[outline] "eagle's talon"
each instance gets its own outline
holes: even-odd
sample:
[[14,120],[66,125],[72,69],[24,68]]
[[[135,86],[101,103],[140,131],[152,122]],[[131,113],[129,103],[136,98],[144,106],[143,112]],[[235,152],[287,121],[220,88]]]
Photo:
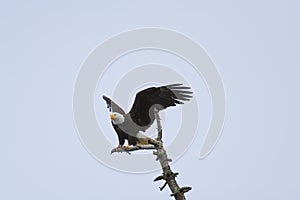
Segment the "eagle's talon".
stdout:
[[123,146],[122,149],[126,151],[128,151],[130,148],[130,146]]
[[122,146],[120,145],[119,145],[111,150],[111,154],[117,152],[122,152],[123,150]]
[[111,150],[111,154],[116,153],[123,153],[124,152],[129,154],[130,156],[131,154],[129,150],[130,149],[127,149],[121,146],[119,146]]

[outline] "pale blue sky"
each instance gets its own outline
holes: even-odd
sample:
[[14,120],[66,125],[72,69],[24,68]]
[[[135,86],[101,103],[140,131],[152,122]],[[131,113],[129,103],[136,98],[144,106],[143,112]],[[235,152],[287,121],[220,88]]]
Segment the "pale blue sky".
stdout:
[[131,175],[114,171],[100,164],[89,155],[81,144],[74,127],[72,104],[72,98],[74,83],[81,64],[88,55],[97,45],[113,35],[135,28],[152,26],[172,29],[185,34],[199,43],[204,47],[219,69],[226,89],[227,103],[227,117],[222,137],[213,152],[204,160],[198,160],[202,136],[197,137],[193,145],[182,158],[172,165],[175,171],[180,171],[179,184],[192,186],[193,190],[187,194],[188,199],[273,200],[299,200],[300,173],[299,116],[300,111],[299,78],[300,67],[299,56],[300,49],[299,6],[298,1],[253,1],[166,1],[116,1],[112,2],[90,1],[8,1],[0,3],[0,13],[1,29],[0,35],[1,97],[1,131],[0,154],[1,158],[0,185],[0,199],[45,199],[69,199],[76,200],[87,199],[91,200],[102,199],[105,190],[105,199],[168,199],[169,191],[159,192],[158,187],[162,185],[152,181],[159,173]]

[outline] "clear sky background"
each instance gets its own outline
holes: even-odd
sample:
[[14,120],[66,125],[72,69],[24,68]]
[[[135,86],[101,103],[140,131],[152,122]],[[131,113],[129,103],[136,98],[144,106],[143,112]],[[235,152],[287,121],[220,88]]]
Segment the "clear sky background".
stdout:
[[105,199],[168,199],[169,191],[158,192],[162,183],[152,183],[158,172],[139,175],[120,173],[104,166],[91,157],[81,144],[76,132],[73,119],[72,98],[74,83],[81,64],[91,51],[99,44],[111,36],[130,29],[144,27],[160,27],[176,30],[192,38],[204,47],[219,69],[225,85],[227,98],[227,110],[225,127],[222,136],[213,152],[204,160],[198,160],[202,136],[197,137],[189,150],[171,167],[180,172],[179,181],[180,185],[190,185],[194,189],[187,195],[188,199],[218,200],[222,199],[239,200],[283,200],[300,200],[300,168],[299,103],[300,67],[299,54],[300,50],[299,3],[295,1],[252,0],[248,1],[151,1],[84,1],[0,1],[0,20],[1,24],[0,41],[1,92],[0,189],[0,199],[10,200],[15,199],[45,200],[56,199],[88,200]]

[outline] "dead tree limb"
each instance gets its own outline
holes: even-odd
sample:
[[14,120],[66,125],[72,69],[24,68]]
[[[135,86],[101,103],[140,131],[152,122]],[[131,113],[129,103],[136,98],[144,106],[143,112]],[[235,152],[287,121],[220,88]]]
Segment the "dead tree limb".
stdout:
[[144,145],[140,146],[131,146],[126,148],[124,147],[119,148],[115,148],[111,150],[111,154],[116,153],[124,153],[122,152],[126,153],[131,154],[130,152],[140,150],[154,150],[157,148],[153,145]]
[[165,181],[164,186],[160,187],[160,191],[164,189],[167,184],[172,192],[171,196],[172,196],[177,200],[185,200],[185,193],[191,190],[193,188],[189,187],[180,187],[177,182],[176,179],[179,173],[174,173],[171,169],[170,165],[169,164],[172,160],[168,158],[166,150],[164,148],[162,141],[162,131],[159,114],[157,110],[154,110],[156,120],[157,124],[158,134],[157,141],[159,141],[161,145],[157,146],[156,145],[156,149],[157,150],[152,153],[157,156],[157,160],[159,161],[163,171],[162,175],[157,177],[154,181],[163,180]]
[[159,115],[159,111],[155,108],[154,109],[154,115],[156,120],[157,126],[158,135],[156,140],[160,142],[162,142],[162,132],[161,119]]

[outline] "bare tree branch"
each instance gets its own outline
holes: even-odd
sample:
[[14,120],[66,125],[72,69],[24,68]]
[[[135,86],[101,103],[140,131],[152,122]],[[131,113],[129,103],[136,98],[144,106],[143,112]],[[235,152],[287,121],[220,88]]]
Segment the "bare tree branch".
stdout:
[[155,108],[154,109],[154,114],[157,124],[157,128],[158,132],[157,141],[162,142],[162,129],[161,122],[160,124],[161,119],[159,115],[159,111]]
[[160,187],[160,191],[164,189],[167,184],[172,192],[173,193],[169,196],[173,196],[176,200],[185,200],[185,193],[191,190],[193,188],[189,187],[180,187],[177,182],[175,178],[177,177],[179,173],[174,173],[171,169],[169,162],[173,161],[169,157],[168,159],[167,153],[162,143],[162,132],[160,120],[159,116],[158,111],[155,111],[155,117],[157,122],[158,130],[158,135],[157,139],[159,140],[160,139],[161,140],[161,144],[160,146],[156,146],[156,150],[152,153],[157,156],[157,160],[159,161],[163,171],[162,175],[157,177],[154,181],[163,180],[165,180],[164,186]]
[[130,152],[140,150],[154,150],[157,148],[153,145],[142,145],[140,146],[136,146],[122,147],[120,148],[118,147],[111,150],[111,154],[116,153],[124,153],[122,152],[126,153],[131,154]]

